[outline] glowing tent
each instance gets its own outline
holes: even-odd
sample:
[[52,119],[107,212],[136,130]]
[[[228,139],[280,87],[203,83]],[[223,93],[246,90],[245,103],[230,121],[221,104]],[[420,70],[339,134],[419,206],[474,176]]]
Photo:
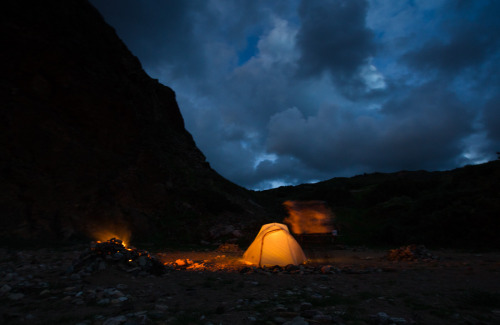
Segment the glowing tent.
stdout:
[[302,264],[306,259],[305,254],[300,246],[290,233],[286,225],[278,223],[271,223],[262,226],[256,238],[245,252],[243,256],[244,262],[261,266],[272,266],[276,265],[285,266],[289,264]]

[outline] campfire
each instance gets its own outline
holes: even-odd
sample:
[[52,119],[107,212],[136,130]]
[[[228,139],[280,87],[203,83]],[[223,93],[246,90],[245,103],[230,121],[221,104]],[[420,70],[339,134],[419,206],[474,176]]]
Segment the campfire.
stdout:
[[94,229],[92,232],[92,237],[98,242],[104,242],[108,241],[112,239],[120,240],[122,245],[125,247],[127,247],[130,241],[131,236],[131,232],[126,227],[122,226],[113,225],[108,228],[113,230],[105,229]]
[[148,251],[139,249],[132,247],[125,247],[122,240],[116,238],[112,238],[103,242],[99,241],[91,242],[89,249],[82,253],[78,259],[73,263],[73,272],[77,272],[92,273],[104,270],[110,267],[114,267],[132,274],[153,274],[158,275],[165,272],[165,267],[156,257],[151,255]]

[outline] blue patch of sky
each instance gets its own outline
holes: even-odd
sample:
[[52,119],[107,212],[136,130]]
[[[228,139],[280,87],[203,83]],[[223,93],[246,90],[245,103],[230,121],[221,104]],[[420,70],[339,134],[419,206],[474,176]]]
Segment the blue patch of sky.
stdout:
[[246,42],[246,48],[242,51],[238,52],[238,66],[240,66],[244,64],[257,54],[258,50],[257,46],[259,41],[260,37],[257,35],[252,34],[247,37]]

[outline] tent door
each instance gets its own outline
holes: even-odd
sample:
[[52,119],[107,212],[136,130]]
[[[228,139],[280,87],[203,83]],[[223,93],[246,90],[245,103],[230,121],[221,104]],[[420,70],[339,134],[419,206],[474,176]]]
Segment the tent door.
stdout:
[[261,267],[262,256],[263,252],[264,244],[265,237],[269,235],[270,234],[275,233],[273,232],[283,231],[283,229],[274,229],[276,230],[272,230],[264,234],[261,241],[261,248],[259,256],[259,267]]

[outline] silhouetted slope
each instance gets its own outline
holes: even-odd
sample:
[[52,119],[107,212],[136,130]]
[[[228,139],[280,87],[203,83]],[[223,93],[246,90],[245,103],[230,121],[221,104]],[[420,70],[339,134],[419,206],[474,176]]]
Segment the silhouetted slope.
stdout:
[[0,154],[0,233],[3,238],[10,237],[59,239],[91,233],[98,228],[129,228],[136,238],[188,240],[203,238],[211,227],[220,223],[243,223],[262,213],[260,207],[249,202],[249,192],[226,180],[212,170],[186,130],[172,90],[152,79],[144,72],[138,59],[132,55],[110,26],[106,24],[97,10],[84,0],[22,1],[7,1],[0,10],[2,55],[1,67]]
[[500,247],[500,161],[493,161],[488,163],[441,172],[405,171],[394,173],[377,173],[346,178],[336,178],[315,184],[306,184],[293,187],[284,187],[259,193],[276,212],[281,211],[281,203],[286,200],[325,200],[336,214],[336,222],[347,243],[382,245],[399,245],[413,243],[451,247],[484,247],[494,249]]

